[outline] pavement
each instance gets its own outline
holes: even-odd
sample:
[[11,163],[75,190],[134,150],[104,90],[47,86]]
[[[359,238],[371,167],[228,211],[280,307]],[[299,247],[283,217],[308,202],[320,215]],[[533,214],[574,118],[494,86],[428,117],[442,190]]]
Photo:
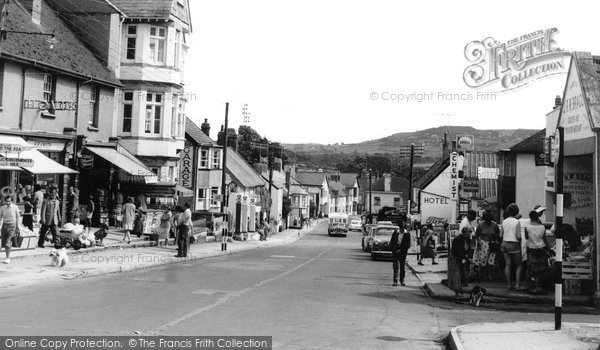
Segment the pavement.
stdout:
[[514,322],[512,323],[486,323],[472,324],[455,327],[450,331],[449,342],[449,348],[455,350],[477,350],[481,349],[492,350],[497,349],[508,350],[529,349],[560,350],[564,349],[577,350],[600,350],[600,324],[586,323],[563,323],[561,329],[556,332],[554,323],[544,322]]
[[[148,236],[137,237],[132,235],[130,244],[122,240],[124,236],[121,231],[112,229],[104,240],[104,245],[85,248],[79,250],[67,249],[67,264],[63,267],[55,267],[51,265],[51,258],[49,254],[53,245],[47,242],[45,248],[38,248],[27,250],[16,250],[11,252],[11,264],[0,264],[0,291],[9,289],[26,287],[49,281],[76,279],[150,268],[163,265],[188,262],[200,259],[235,253],[243,251],[291,243],[297,240],[313,228],[307,228],[302,230],[290,229],[270,235],[266,241],[259,241],[259,233],[249,233],[248,240],[242,241],[229,240],[226,251],[221,251],[221,241],[216,242],[213,237],[203,237],[198,241],[190,246],[190,252],[187,258],[176,258],[177,250],[174,240],[170,238],[169,245],[159,245],[155,242],[148,240]],[[0,255],[3,261],[4,251]]]

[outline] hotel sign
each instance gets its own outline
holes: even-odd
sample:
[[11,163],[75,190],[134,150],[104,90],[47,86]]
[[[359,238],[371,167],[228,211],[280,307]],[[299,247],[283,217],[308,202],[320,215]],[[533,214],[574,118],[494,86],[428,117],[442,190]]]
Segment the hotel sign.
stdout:
[[61,101],[55,101],[33,100],[24,100],[24,109],[50,110],[71,111],[75,111],[77,108],[77,102]]

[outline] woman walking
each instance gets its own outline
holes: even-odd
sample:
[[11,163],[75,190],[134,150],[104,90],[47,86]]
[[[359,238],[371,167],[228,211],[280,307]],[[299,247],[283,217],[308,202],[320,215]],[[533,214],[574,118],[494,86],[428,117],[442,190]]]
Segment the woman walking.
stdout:
[[496,253],[491,251],[489,243],[499,237],[500,231],[498,224],[492,220],[493,218],[491,212],[486,211],[482,218],[483,221],[478,225],[475,232],[476,246],[475,252],[473,258],[473,263],[481,269],[480,273],[485,275],[488,280],[492,280],[492,272],[496,259]]
[[424,227],[425,231],[424,235],[421,241],[421,256],[417,264],[423,266],[422,260],[425,258],[432,258],[432,265],[436,265],[438,264],[435,260],[436,255],[435,248],[435,242],[434,237],[433,224],[429,223]]
[[159,236],[159,244],[163,241],[165,246],[168,245],[169,234],[170,234],[172,223],[172,216],[171,211],[168,207],[164,212],[160,219],[161,221],[158,232]]
[[131,240],[130,233],[133,229],[133,227],[135,216],[136,207],[133,203],[133,198],[130,197],[125,205],[123,205],[122,214],[123,212],[123,228],[125,231],[125,235],[122,241],[126,241],[129,244]]
[[[508,289],[511,290],[523,291],[523,288],[521,284],[521,274],[522,270],[521,263],[522,258],[521,253],[521,233],[519,220],[516,218],[519,213],[519,208],[514,202],[507,207],[506,213],[509,216],[502,222],[500,234],[502,238],[502,244],[501,249],[503,253],[506,265],[504,271]],[[513,265],[515,268],[515,275],[516,285],[512,285],[512,275]]]
[[527,264],[528,275],[533,282],[533,286],[529,292],[535,293],[538,292],[539,281],[541,276],[546,269],[547,265],[544,236],[545,238],[545,227],[540,220],[538,211],[534,210],[529,213],[530,222],[526,224],[524,229],[526,241],[527,253],[528,257]]
[[454,290],[456,299],[458,300],[460,295],[463,291],[463,287],[467,287],[467,275],[469,260],[468,255],[471,245],[470,237],[472,233],[472,229],[469,225],[462,229],[461,234],[457,236],[453,239],[449,257],[448,258],[448,275],[447,286]]

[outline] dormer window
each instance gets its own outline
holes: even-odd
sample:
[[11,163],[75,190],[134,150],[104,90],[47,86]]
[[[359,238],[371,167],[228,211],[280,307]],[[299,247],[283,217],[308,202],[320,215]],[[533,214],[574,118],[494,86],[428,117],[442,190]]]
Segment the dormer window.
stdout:
[[150,57],[152,62],[156,64],[164,64],[165,62],[166,33],[166,28],[158,27],[150,27]]

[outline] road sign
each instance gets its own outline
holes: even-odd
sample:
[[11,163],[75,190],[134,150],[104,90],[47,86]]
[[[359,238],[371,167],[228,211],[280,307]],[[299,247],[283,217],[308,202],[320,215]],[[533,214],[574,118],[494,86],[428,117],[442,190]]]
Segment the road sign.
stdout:
[[457,137],[457,143],[456,141],[457,146],[457,150],[474,150],[474,135],[458,134]]
[[464,178],[461,183],[462,190],[465,192],[479,192],[480,184],[479,179],[475,178]]
[[11,144],[0,144],[0,153],[19,153],[32,149],[32,147],[28,146],[19,145]]
[[34,163],[33,159],[17,158],[0,158],[0,166],[5,166],[26,167],[33,167]]

